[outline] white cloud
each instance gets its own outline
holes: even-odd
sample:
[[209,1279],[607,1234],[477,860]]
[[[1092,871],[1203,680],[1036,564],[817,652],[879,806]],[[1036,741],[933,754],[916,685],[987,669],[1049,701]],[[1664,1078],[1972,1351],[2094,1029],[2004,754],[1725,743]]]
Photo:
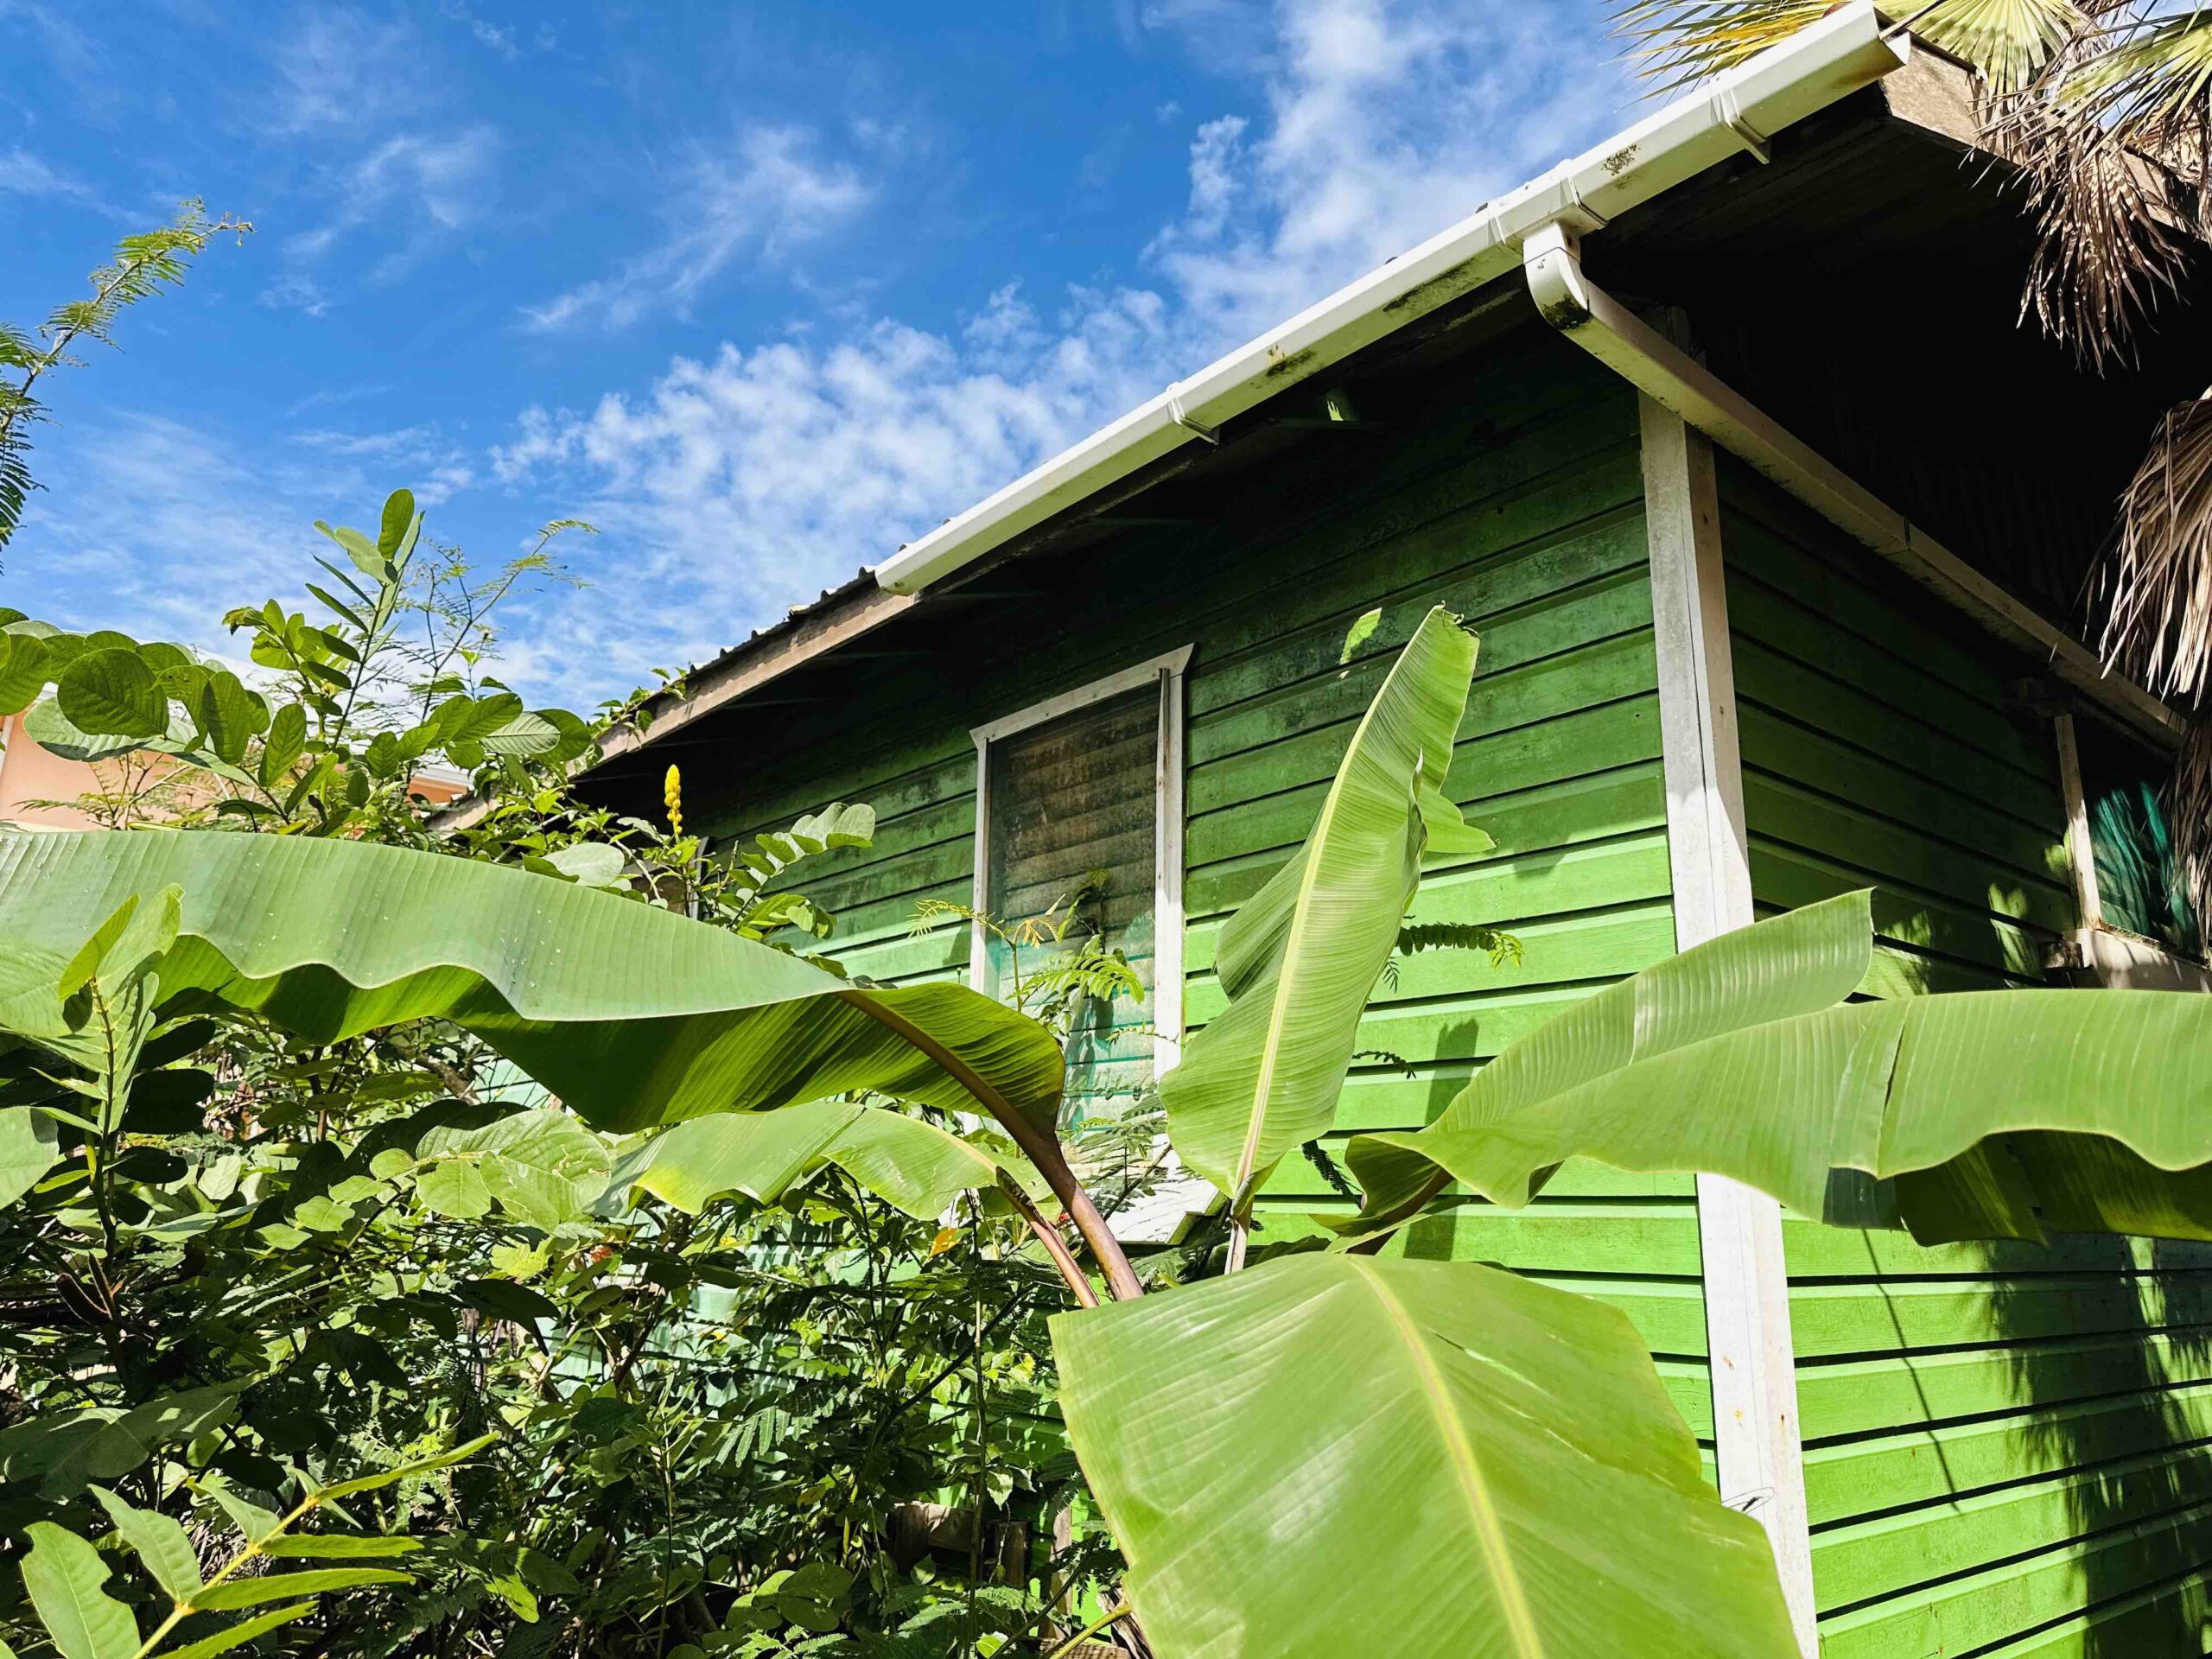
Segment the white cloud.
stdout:
[[[1070,289],[1055,303],[1001,278],[957,331],[926,331],[887,317],[677,360],[642,391],[613,391],[588,410],[530,409],[491,457],[492,476],[516,489],[557,492],[624,550],[621,578],[575,603],[548,599],[534,610],[530,631],[567,677],[589,664],[598,689],[715,651],[988,493],[1049,454],[1338,285],[1476,210],[1484,199],[1602,136],[1618,102],[1601,39],[1579,40],[1552,11],[1528,15],[1480,0],[1281,0],[1256,41],[1255,10],[1211,0],[1164,0],[1144,14],[1148,27],[1185,30],[1197,51],[1233,41],[1263,66],[1258,110],[1224,112],[1198,126],[1190,150],[1188,206],[1141,251],[1152,286]],[[740,188],[721,225],[542,308],[539,323],[629,321],[652,304],[681,303],[712,273],[765,239],[760,193]]]
[[497,186],[498,137],[492,129],[480,124],[436,137],[409,134],[391,137],[330,173],[333,199],[327,219],[288,236],[281,245],[286,271],[260,296],[264,305],[298,307],[312,315],[321,315],[330,301],[324,285],[308,273],[352,233],[362,232],[385,251],[365,273],[370,282],[386,283],[404,273],[487,212]]
[[19,146],[0,153],[0,193],[69,201],[116,218],[123,216],[92,188]]
[[389,487],[408,486],[425,508],[439,505],[478,480],[477,463],[469,452],[449,440],[435,424],[419,424],[383,432],[353,433],[320,429],[294,433],[292,440],[309,451],[357,463]]
[[368,131],[421,106],[423,82],[419,56],[410,47],[410,32],[403,23],[374,19],[350,8],[322,8],[307,12],[299,28],[276,45],[266,113],[280,132]]
[[308,454],[296,459],[239,445],[219,433],[164,416],[126,414],[72,424],[69,443],[51,453],[48,490],[35,494],[10,552],[8,575],[18,593],[35,594],[42,617],[75,628],[116,626],[139,637],[170,638],[206,649],[223,645],[220,616],[230,607],[296,593],[318,537],[309,526],[316,517],[345,517],[333,508],[353,502],[357,517],[370,514],[374,486],[353,460]]
[[[1625,93],[1600,41],[1583,41],[1556,10],[1459,0],[1420,6],[1399,0],[1287,0],[1274,10],[1275,35],[1267,50],[1266,118],[1251,128],[1221,119],[1201,127],[1192,146],[1191,213],[1164,230],[1149,251],[1155,265],[1191,304],[1217,314],[1249,335],[1289,315],[1335,285],[1464,218],[1487,199],[1599,136]],[[1154,20],[1211,37],[1244,23],[1209,0],[1185,0]]]
[[817,157],[810,135],[789,127],[754,126],[745,130],[722,151],[695,153],[666,182],[664,214],[671,226],[662,242],[613,271],[523,310],[527,326],[552,332],[588,323],[620,329],[659,309],[687,315],[690,304],[709,282],[741,259],[772,264],[852,216],[871,199],[872,190],[849,166]]

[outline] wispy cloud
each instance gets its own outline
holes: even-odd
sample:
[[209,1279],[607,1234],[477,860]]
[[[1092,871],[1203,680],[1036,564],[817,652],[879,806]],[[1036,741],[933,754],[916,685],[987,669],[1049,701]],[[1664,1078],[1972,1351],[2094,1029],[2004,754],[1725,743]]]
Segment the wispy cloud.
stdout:
[[475,125],[439,136],[405,134],[389,137],[333,172],[334,194],[326,219],[292,234],[282,244],[285,270],[261,296],[264,304],[296,307],[319,316],[327,306],[329,295],[314,270],[349,234],[371,230],[381,252],[365,274],[370,282],[387,282],[407,270],[488,211],[497,190],[499,139],[489,126]]
[[321,428],[294,433],[293,442],[326,456],[357,462],[391,486],[407,485],[424,507],[440,505],[478,480],[477,461],[465,448],[448,438],[436,424],[418,424],[385,431],[351,433]]
[[372,17],[355,9],[333,7],[313,10],[275,47],[269,92],[261,108],[277,130],[293,134],[377,130],[394,117],[421,109],[426,99],[420,54],[413,48],[411,32],[404,22]]
[[[1486,197],[1599,136],[1617,100],[1607,85],[1591,86],[1586,59],[1560,67],[1554,23],[1477,0],[1281,0],[1256,40],[1253,9],[1186,0],[1146,12],[1148,28],[1184,29],[1215,45],[1231,35],[1266,67],[1259,109],[1224,111],[1198,126],[1190,149],[1188,205],[1141,251],[1151,285],[1067,289],[1054,300],[1032,300],[1018,280],[995,283],[958,330],[933,332],[881,316],[825,339],[817,332],[677,360],[643,391],[612,391],[587,410],[528,409],[490,459],[493,476],[513,486],[555,490],[630,548],[621,590],[599,589],[579,606],[549,601],[531,625],[548,639],[572,629],[585,657],[623,676],[713,649],[845,577],[1217,353],[1474,210]],[[791,197],[751,184],[725,192],[723,210],[620,274],[539,308],[537,326],[620,322],[690,297],[712,274],[770,238],[763,219]],[[825,191],[848,211],[865,197],[849,178]],[[779,137],[779,163],[800,154]]]
[[116,219],[128,219],[130,216],[80,179],[54,166],[19,146],[0,153],[0,193],[67,202]]
[[523,310],[526,327],[549,332],[592,324],[620,329],[658,310],[683,314],[708,284],[740,261],[772,264],[850,218],[870,200],[874,192],[850,165],[818,156],[813,135],[798,128],[756,125],[741,130],[725,149],[696,152],[664,181],[663,216],[669,227],[661,242],[614,270]]

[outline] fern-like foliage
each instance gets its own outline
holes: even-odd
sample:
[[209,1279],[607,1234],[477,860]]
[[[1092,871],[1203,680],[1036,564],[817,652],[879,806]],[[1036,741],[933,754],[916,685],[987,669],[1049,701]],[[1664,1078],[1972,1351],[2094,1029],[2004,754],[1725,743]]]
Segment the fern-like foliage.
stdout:
[[211,221],[198,198],[182,203],[175,219],[156,230],[124,238],[118,245],[113,260],[90,273],[91,294],[59,306],[34,334],[17,327],[0,323],[0,549],[4,547],[17,527],[30,491],[38,487],[29,468],[29,428],[48,417],[35,390],[42,377],[55,369],[81,365],[71,351],[86,341],[112,345],[114,326],[124,308],[181,282],[192,260],[218,233],[250,233],[251,225],[229,217]]
[[1469,924],[1439,923],[1402,926],[1394,955],[1385,966],[1382,980],[1386,989],[1395,990],[1398,982],[1400,958],[1423,952],[1446,950],[1480,950],[1489,953],[1493,969],[1502,969],[1522,960],[1522,943],[1517,937],[1491,926]]

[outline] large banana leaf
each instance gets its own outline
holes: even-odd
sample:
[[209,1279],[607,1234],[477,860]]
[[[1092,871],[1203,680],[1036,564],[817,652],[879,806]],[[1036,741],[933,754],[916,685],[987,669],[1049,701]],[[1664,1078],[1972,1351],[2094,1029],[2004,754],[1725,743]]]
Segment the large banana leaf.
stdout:
[[919,1219],[941,1216],[959,1192],[995,1185],[999,1165],[988,1153],[956,1135],[903,1114],[855,1103],[822,1100],[766,1113],[727,1113],[690,1120],[667,1131],[613,1173],[617,1186],[640,1186],[695,1215],[713,1198],[734,1191],[767,1203],[825,1163],[836,1165],[868,1190]]
[[[1893,1178],[1901,1218],[1925,1243],[1978,1236],[2042,1240],[2048,1231],[2107,1230],[2212,1240],[2212,998],[2182,994],[2071,989],[1954,994],[1808,1009],[1789,1006],[1827,992],[1833,1002],[1872,950],[1862,895],[1853,895],[1732,933],[1602,994],[1633,999],[1649,1021],[1624,1053],[1617,1010],[1610,1060],[1544,1069],[1518,1058],[1574,1019],[1580,1008],[1501,1056],[1429,1131],[1355,1138],[1347,1158],[1379,1213],[1446,1177],[1505,1205],[1522,1205],[1563,1159],[1583,1155],[1627,1171],[1707,1170],[1757,1185],[1808,1217],[1827,1216],[1834,1196],[1864,1214],[1863,1177]],[[1669,1021],[1651,987],[1699,968]],[[1544,1087],[1523,1086],[1522,1073],[1543,1073]]]
[[1489,841],[1464,823],[1441,791],[1475,660],[1476,640],[1440,607],[1425,616],[1362,721],[1305,847],[1224,927],[1216,963],[1229,1006],[1186,1044],[1180,1064],[1160,1081],[1170,1136],[1181,1161],[1242,1205],[1281,1157],[1330,1128],[1367,1000],[1390,956],[1418,881],[1423,850],[1480,850]]
[[[1357,1135],[1346,1155],[1366,1194],[1366,1210],[1349,1230],[1369,1230],[1411,1215],[1473,1160],[1501,1157],[1498,1125],[1540,1120],[1545,1102],[1636,1063],[1732,1031],[1827,1009],[1861,986],[1873,962],[1870,893],[1863,891],[1840,896],[1707,942],[1583,1000],[1501,1052],[1423,1130]],[[1525,1169],[1522,1186],[1492,1194],[1503,1202],[1524,1203],[1567,1154]],[[1692,1162],[1669,1167],[1719,1167]]]
[[1757,1522],[1725,1507],[1702,1477],[1694,1443],[1626,1319],[1607,1306],[1479,1265],[1306,1255],[1234,1275],[1052,1321],[1066,1422],[1093,1491],[1131,1564],[1127,1586],[1139,1621],[1161,1659],[1336,1659],[1351,1653],[1409,1659],[1583,1659],[1617,1654],[1770,1659],[1796,1651],[1767,1541]]
[[1041,1027],[961,986],[859,988],[792,957],[652,906],[549,878],[442,855],[345,842],[244,833],[0,834],[0,938],[67,959],[128,898],[179,885],[183,895],[178,938],[159,966],[162,990],[255,1010],[312,1040],[328,1041],[404,1020],[437,1015],[472,1030],[599,1127],[625,1131],[715,1111],[782,1106],[863,1087],[950,1109],[1052,1122],[1063,1077],[1058,1047]]

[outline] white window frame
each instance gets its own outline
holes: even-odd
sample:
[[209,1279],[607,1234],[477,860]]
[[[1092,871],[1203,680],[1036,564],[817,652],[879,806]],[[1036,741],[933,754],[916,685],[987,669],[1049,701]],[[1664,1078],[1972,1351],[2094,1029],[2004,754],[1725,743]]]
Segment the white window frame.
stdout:
[[[1150,684],[1160,689],[1160,726],[1155,751],[1155,846],[1154,992],[1154,1075],[1164,1073],[1179,1060],[1183,1033],[1185,801],[1185,680],[1193,646],[1188,644],[970,729],[976,753],[976,803],[972,902],[977,911],[987,908],[991,814],[988,787],[990,743]],[[979,991],[990,994],[985,931],[980,920],[971,925],[970,984]]]

